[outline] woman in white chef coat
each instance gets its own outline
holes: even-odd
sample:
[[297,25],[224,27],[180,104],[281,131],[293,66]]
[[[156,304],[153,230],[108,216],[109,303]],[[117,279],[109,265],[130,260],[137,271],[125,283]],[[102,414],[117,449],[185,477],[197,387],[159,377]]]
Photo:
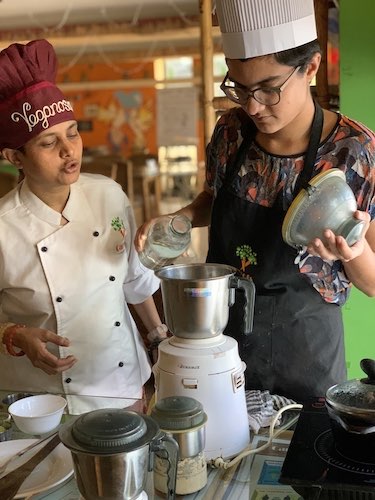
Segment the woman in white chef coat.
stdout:
[[71,105],[55,85],[57,63],[53,48],[45,39],[23,44],[13,44],[0,53],[0,148],[3,156],[23,173],[24,179],[17,187],[0,200],[0,344],[1,385],[3,389],[60,393],[66,394],[73,414],[93,408],[92,404],[99,396],[122,399],[105,400],[109,404],[124,406],[124,398],[141,398],[143,386],[151,374],[147,352],[126,304],[131,303],[149,331],[164,333],[152,296],[160,285],[153,273],[141,265],[132,244],[136,228],[129,200],[118,184],[106,177],[80,173],[82,144]]

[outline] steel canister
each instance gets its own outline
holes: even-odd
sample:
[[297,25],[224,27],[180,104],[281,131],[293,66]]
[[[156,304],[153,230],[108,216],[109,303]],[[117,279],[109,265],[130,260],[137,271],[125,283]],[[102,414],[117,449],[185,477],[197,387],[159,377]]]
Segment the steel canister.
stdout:
[[[193,398],[182,396],[172,396],[157,401],[151,412],[152,417],[166,434],[171,436],[179,444],[179,452],[177,468],[176,494],[184,495],[196,492],[203,488],[207,482],[207,466],[204,452],[205,442],[205,427],[207,420],[207,416],[203,409],[202,404]],[[166,492],[168,463],[161,454],[156,452],[154,468],[154,486],[158,491]]]

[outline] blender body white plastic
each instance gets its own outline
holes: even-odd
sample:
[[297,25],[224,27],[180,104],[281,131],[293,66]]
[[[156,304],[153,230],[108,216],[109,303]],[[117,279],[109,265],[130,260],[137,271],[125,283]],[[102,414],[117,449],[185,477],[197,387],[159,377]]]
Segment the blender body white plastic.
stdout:
[[173,337],[165,340],[159,345],[159,358],[153,369],[155,378],[156,400],[172,396],[186,396],[194,398],[202,404],[207,416],[205,454],[208,459],[219,457],[230,458],[236,455],[249,445],[250,439],[245,393],[245,386],[244,373],[246,366],[239,356],[238,351],[238,345],[235,339],[222,334],[210,339],[193,340]]

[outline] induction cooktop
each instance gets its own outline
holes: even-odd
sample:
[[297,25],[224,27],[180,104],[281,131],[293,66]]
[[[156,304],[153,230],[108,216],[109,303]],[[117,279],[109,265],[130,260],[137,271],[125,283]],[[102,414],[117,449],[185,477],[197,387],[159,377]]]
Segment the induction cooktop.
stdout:
[[349,456],[342,455],[336,448],[330,426],[330,421],[325,405],[325,398],[315,398],[305,404],[300,414],[281,472],[280,482],[289,485],[306,500],[375,500],[375,449],[374,453],[374,459],[363,461],[353,459]]

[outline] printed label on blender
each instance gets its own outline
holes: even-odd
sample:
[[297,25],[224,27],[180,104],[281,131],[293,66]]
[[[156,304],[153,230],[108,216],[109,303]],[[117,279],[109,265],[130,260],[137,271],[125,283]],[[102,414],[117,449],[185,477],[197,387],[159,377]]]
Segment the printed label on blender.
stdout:
[[191,296],[192,297],[210,297],[212,294],[211,290],[207,288],[185,288],[184,291],[186,294]]

